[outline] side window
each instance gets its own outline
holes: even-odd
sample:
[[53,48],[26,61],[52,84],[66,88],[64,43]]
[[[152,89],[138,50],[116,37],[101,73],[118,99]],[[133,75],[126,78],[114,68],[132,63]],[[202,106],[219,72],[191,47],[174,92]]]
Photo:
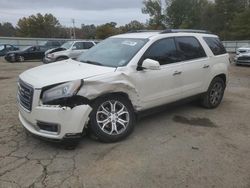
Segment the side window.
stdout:
[[78,50],[84,49],[84,43],[82,42],[76,42],[73,47],[73,49]]
[[220,38],[210,37],[204,37],[204,39],[207,44],[215,56],[216,55],[221,55],[227,53],[224,46],[223,45],[219,39]]
[[173,38],[166,38],[168,39],[163,39],[154,43],[149,49],[144,56],[144,59],[148,59],[147,58],[159,61],[160,65],[163,65],[178,62],[179,60],[177,54],[175,42]]
[[89,49],[95,45],[91,42],[85,42],[84,45],[84,49]]
[[179,56],[180,56],[183,61],[188,60],[196,59],[199,58],[206,57],[206,54],[203,48],[197,39],[193,37],[177,37],[175,38],[178,51]]
[[14,48],[10,45],[6,45],[6,47],[8,50],[12,50]]

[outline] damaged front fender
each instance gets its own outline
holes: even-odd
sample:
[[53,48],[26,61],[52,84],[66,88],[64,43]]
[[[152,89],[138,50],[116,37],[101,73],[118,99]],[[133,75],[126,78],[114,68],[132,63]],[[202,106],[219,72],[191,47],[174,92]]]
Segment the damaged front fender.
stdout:
[[93,78],[84,80],[84,84],[83,86],[78,93],[78,95],[84,96],[90,100],[92,100],[103,95],[113,93],[123,93],[127,94],[135,110],[138,111],[142,108],[140,98],[138,94],[138,92],[135,86],[130,79],[130,78],[126,73],[122,72],[116,72],[112,77],[108,77],[102,76],[102,78],[98,77]]

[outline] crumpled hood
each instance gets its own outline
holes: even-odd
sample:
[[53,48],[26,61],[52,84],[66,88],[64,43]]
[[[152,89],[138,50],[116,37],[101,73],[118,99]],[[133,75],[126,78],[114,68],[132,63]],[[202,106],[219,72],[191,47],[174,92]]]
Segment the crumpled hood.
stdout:
[[34,68],[28,70],[23,73],[19,76],[21,80],[33,86],[33,87],[38,89],[51,85],[75,80],[84,79],[104,74],[108,73],[113,72],[117,69],[116,68],[100,66],[83,63],[69,59],[68,60],[62,61],[55,63],[44,65]]
[[60,47],[56,48],[50,49],[45,52],[45,55],[54,53],[57,52],[64,51],[67,49]]

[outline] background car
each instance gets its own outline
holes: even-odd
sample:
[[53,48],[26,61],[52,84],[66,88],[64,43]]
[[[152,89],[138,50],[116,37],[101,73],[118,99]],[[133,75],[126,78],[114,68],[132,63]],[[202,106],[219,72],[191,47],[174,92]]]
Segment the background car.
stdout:
[[93,41],[69,41],[65,43],[59,48],[52,49],[45,52],[45,56],[43,60],[44,63],[50,63],[63,60],[68,59],[70,58],[75,59],[81,54],[92,47],[96,45],[97,44]]
[[66,42],[64,41],[53,41],[55,40],[51,41],[50,40],[48,41],[43,45],[47,50],[60,47],[62,45]]
[[44,46],[30,46],[23,49],[24,50],[8,52],[5,57],[5,61],[6,60],[10,62],[22,62],[26,60],[42,60],[44,56],[46,49]]
[[237,49],[236,54],[235,61],[236,65],[250,65],[250,45],[243,47]]
[[15,51],[20,49],[12,45],[8,44],[0,44],[0,56],[4,56],[10,51]]

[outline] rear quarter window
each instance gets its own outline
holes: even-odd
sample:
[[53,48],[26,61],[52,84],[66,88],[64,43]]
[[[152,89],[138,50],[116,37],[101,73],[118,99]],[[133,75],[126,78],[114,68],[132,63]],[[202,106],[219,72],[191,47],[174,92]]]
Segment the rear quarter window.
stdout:
[[203,38],[211,50],[215,56],[225,54],[227,53],[225,48],[219,38],[213,37],[203,37]]

